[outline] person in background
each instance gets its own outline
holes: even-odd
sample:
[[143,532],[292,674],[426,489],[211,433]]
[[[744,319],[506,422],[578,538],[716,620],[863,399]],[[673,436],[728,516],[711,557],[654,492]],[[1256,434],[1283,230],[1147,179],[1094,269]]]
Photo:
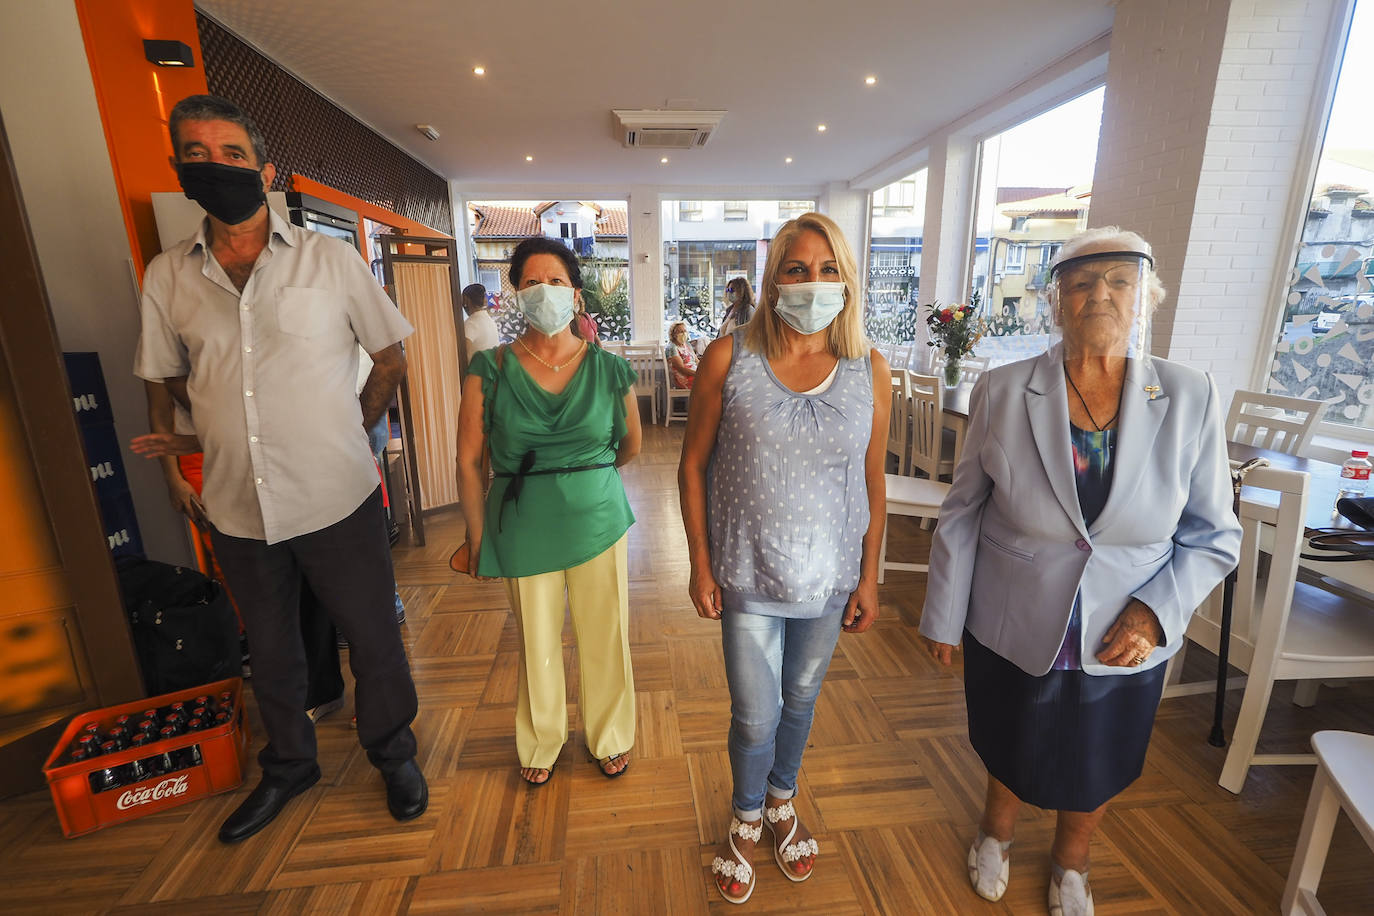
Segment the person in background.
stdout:
[[[503,578],[521,640],[515,731],[521,778],[536,787],[548,781],[568,734],[562,639],[566,606],[575,627],[581,679],[579,700],[588,750],[608,779],[626,773],[635,736],[635,696],[630,655],[627,532],[634,520],[618,470],[637,455],[641,432],[633,370],[626,360],[573,335],[571,325],[582,285],[577,257],[559,241],[535,236],[519,243],[511,256],[510,275],[528,329],[512,344],[477,353],[465,382],[460,406],[457,462],[461,505],[466,523],[472,576]],[[489,449],[495,479],[484,499],[483,455]]]
[[595,320],[586,309],[584,303],[579,300],[576,305],[576,311],[571,328],[574,334],[581,339],[599,345],[599,329]]
[[734,278],[727,282],[725,289],[726,308],[719,331],[718,337],[727,337],[737,328],[749,322],[754,313],[755,305],[754,293],[747,279],[742,276]]
[[[351,646],[360,742],[384,780],[388,810],[397,821],[416,818],[427,808],[428,788],[415,759],[416,692],[391,602],[394,584],[376,465],[365,432],[384,412],[406,367],[400,341],[413,331],[377,283],[359,253],[344,242],[289,224],[265,204],[275,173],[258,128],[236,104],[216,96],[196,95],[176,103],[168,119],[174,166],[184,192],[208,212],[198,232],[154,258],[145,272],[141,303],[142,329],[134,364],[137,376],[162,383],[191,414],[205,451],[203,505],[218,558],[243,615],[253,659],[253,688],[268,741],[259,758],[263,778],[219,829],[221,842],[238,842],[266,827],[291,799],[321,779],[313,724],[304,710],[307,679],[300,619],[300,580],[303,576]],[[375,362],[360,399],[355,387],[359,344]],[[159,454],[161,434],[153,433],[132,443],[142,454]]]
[[486,289],[482,284],[474,283],[464,288],[461,294],[465,313],[464,332],[469,364],[477,352],[494,348],[499,344],[499,331],[488,306]]
[[[890,373],[884,358],[864,340],[856,258],[836,224],[823,214],[809,213],[784,223],[769,247],[759,310],[747,326],[710,344],[697,374],[679,469],[681,504],[691,566],[689,594],[699,616],[719,621],[732,709],[728,745],[733,781],[732,818],[727,839],[710,866],[720,895],[733,904],[747,901],[755,888],[753,854],[766,820],[772,836],[770,853],[786,878],[796,883],[810,878],[820,848],[800,821],[792,801],[820,690],[841,630],[862,634],[878,618],[878,564],[885,517],[885,448],[890,398]],[[863,761],[855,761],[856,779],[862,780]]]
[[679,320],[670,327],[667,352],[674,388],[683,389],[691,389],[697,370],[697,355],[689,343],[687,325]]
[[1238,562],[1241,527],[1233,514],[1222,405],[1212,379],[1201,371],[1149,356],[1149,316],[1164,295],[1148,244],[1135,233],[1111,227],[1087,230],[1064,244],[1051,264],[1048,293],[1063,341],[1047,353],[983,373],[971,393],[968,438],[935,529],[920,633],[931,656],[947,666],[962,641],[969,738],[987,769],[986,799],[979,830],[966,859],[975,893],[995,902],[1006,892],[1015,819],[1023,803],[1057,812],[1048,895],[1050,913],[1077,916],[1094,912],[1088,873],[1090,843],[1109,803],[1141,774],[1165,676],[1165,661],[1181,647],[1192,611]]

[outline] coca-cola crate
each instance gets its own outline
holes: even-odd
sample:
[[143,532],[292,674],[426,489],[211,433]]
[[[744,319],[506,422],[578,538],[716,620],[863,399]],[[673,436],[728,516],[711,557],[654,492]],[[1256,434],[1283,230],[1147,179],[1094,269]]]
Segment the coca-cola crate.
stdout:
[[[76,717],[65,730],[43,767],[63,833],[71,838],[210,795],[229,791],[241,785],[250,738],[242,697],[242,680],[233,678],[193,688],[97,710]],[[73,762],[71,750],[91,725],[106,734],[120,716],[136,716],[148,709],[162,710],[204,695],[215,699],[227,691],[233,699],[228,722]]]

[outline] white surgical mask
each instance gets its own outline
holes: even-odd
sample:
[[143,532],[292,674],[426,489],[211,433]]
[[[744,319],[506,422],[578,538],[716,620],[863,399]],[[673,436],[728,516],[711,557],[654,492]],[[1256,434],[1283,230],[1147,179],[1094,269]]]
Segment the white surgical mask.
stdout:
[[531,326],[550,337],[568,327],[573,317],[575,308],[574,291],[571,287],[540,283],[520,289],[516,295],[516,304]]
[[804,335],[811,335],[827,328],[844,308],[846,288],[844,282],[818,281],[778,285],[778,298],[775,308],[780,318],[790,326]]

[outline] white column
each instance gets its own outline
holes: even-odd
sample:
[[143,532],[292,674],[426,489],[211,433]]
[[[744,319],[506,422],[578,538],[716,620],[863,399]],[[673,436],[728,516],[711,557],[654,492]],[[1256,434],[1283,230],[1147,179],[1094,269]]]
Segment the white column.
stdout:
[[637,340],[660,340],[665,334],[663,323],[664,302],[663,297],[663,278],[664,266],[662,237],[659,214],[660,204],[658,191],[650,186],[636,186],[631,189],[627,203],[629,222],[629,264],[632,314],[631,319],[631,338]]
[[930,149],[920,280],[920,296],[922,303],[937,301],[947,304],[966,301],[968,294],[968,276],[976,184],[977,145],[970,137],[945,135],[936,139]]

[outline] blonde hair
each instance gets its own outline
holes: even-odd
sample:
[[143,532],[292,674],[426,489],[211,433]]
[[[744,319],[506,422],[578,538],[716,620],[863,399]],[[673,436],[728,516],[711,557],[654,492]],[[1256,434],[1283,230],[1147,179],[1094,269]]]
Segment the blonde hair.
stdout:
[[688,333],[688,329],[686,323],[682,321],[675,321],[670,326],[668,334],[668,341],[676,345],[675,339],[677,330],[681,328],[685,337]]
[[868,354],[870,347],[863,330],[857,263],[851,248],[837,224],[829,217],[813,211],[785,222],[771,241],[758,293],[758,308],[753,318],[745,327],[744,345],[770,359],[782,356],[784,349],[783,323],[775,308],[778,298],[777,277],[789,249],[804,231],[814,231],[824,237],[833,251],[841,280],[845,286],[845,306],[826,330],[828,350],[838,358],[857,359]]

